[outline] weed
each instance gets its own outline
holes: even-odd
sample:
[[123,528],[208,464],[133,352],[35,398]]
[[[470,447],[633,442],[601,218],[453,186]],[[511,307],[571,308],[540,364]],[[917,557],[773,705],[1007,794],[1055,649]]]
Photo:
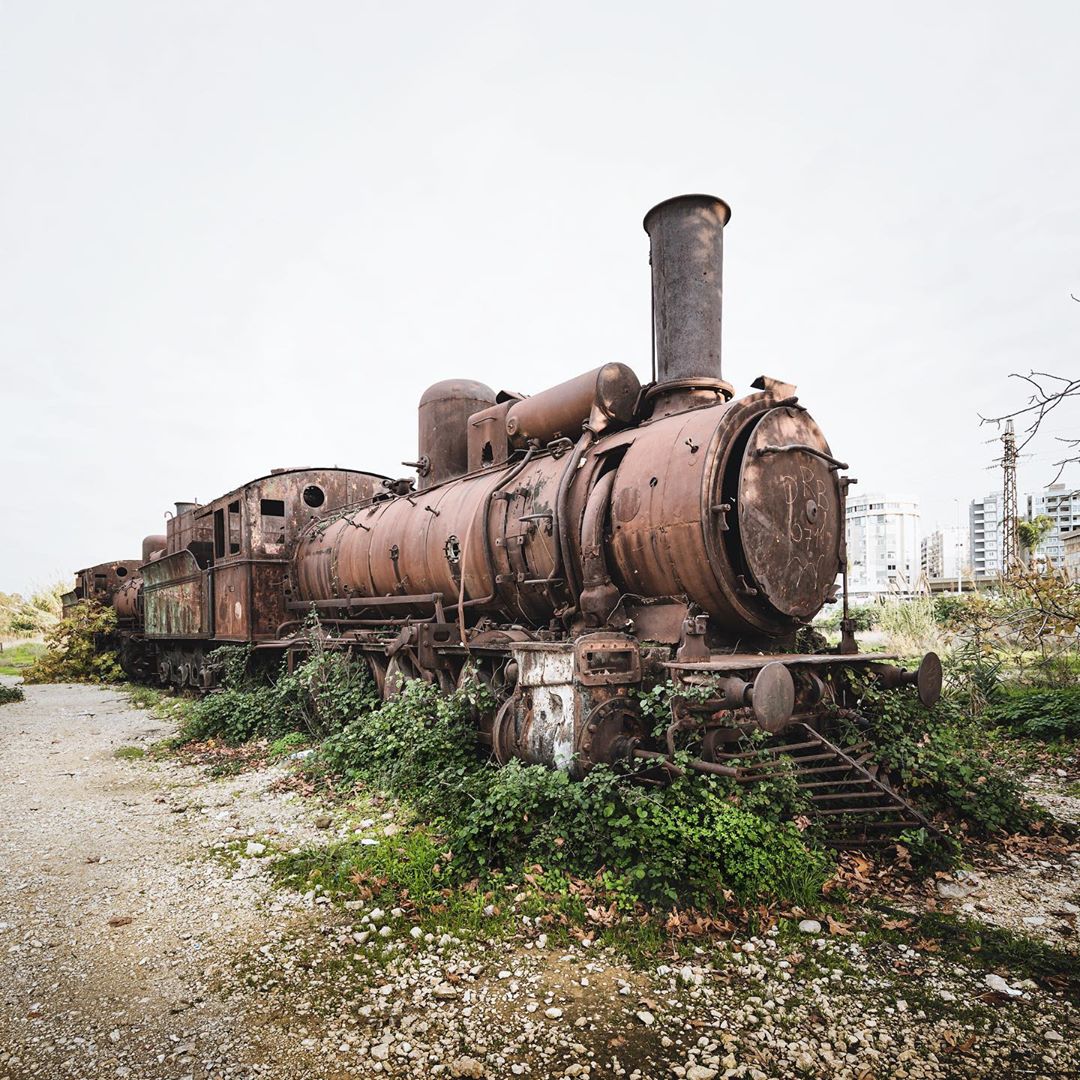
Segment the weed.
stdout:
[[188,739],[223,738],[234,746],[257,736],[276,738],[299,731],[317,740],[338,731],[361,711],[373,707],[377,699],[375,684],[365,665],[353,663],[347,654],[324,649],[321,640],[312,635],[312,650],[307,660],[290,673],[284,665],[273,682],[268,682],[248,673],[249,649],[241,646],[222,646],[210,654],[221,675],[222,688],[193,703],[184,720],[183,731]]
[[146,750],[137,746],[123,746],[114,751],[114,757],[121,760],[131,761],[140,760],[146,757]]
[[50,587],[37,590],[28,599],[19,594],[0,594],[0,638],[36,636],[47,630],[57,622],[61,614],[62,602],[61,598],[68,588],[66,583],[58,582]]
[[16,685],[10,686],[4,685],[0,685],[0,704],[4,704],[18,702],[24,700],[25,696],[21,686]]
[[[912,693],[882,692],[867,686],[863,692],[861,707],[871,724],[876,760],[899,779],[901,785],[931,810],[939,811],[968,823],[980,836],[1001,830],[1015,832],[1031,829],[1037,813],[1023,802],[1021,783],[992,761],[984,727],[965,710],[961,695],[945,695],[931,710],[924,710]],[[853,730],[852,739],[861,737]]]
[[287,757],[308,746],[310,742],[309,738],[304,732],[295,731],[282,736],[271,743],[268,750],[268,757],[272,761]]
[[827,857],[809,849],[794,826],[772,822],[732,803],[723,780],[691,774],[664,788],[647,787],[608,767],[596,767],[578,782],[564,772],[513,762],[501,769],[477,758],[470,715],[473,702],[466,692],[447,696],[423,682],[412,682],[396,700],[362,715],[324,745],[318,757],[322,767],[350,781],[362,780],[402,799],[424,819],[436,821],[452,858],[443,869],[442,881],[453,883],[501,872],[519,877],[538,864],[544,871],[596,879],[612,899],[626,909],[639,902],[714,907],[726,893],[744,899],[769,896],[805,899],[818,893],[828,871]]
[[1052,739],[1064,736],[1074,738],[1080,735],[1080,687],[1066,687],[1037,689],[1013,687],[1003,691],[987,710],[985,719],[1016,734],[1041,739]]

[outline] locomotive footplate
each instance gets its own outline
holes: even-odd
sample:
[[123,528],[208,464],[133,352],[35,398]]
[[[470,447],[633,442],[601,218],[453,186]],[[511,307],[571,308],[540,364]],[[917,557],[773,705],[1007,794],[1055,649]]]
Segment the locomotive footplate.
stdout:
[[705,673],[718,673],[757,670],[773,662],[779,662],[786,666],[797,665],[847,667],[858,667],[881,661],[896,661],[898,656],[889,654],[727,654],[712,656],[707,660],[691,661],[673,661],[665,663],[664,667],[677,671],[699,671]]
[[942,684],[942,666],[938,656],[931,652],[924,655],[917,669],[907,670],[884,661],[897,661],[901,657],[891,654],[729,654],[710,656],[707,660],[671,661],[662,665],[678,679],[688,682],[694,675],[719,676],[730,674],[762,672],[773,664],[801,671],[812,677],[822,668],[827,678],[832,671],[855,668],[864,670],[874,675],[883,689],[895,689],[907,685],[915,686],[921,703],[929,709],[940,699]]

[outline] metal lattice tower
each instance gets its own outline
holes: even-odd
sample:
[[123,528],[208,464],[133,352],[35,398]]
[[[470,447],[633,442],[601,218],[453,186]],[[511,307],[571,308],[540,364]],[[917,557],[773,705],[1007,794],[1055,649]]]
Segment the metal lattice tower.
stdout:
[[1017,493],[1016,476],[1017,448],[1013,420],[1009,419],[1005,423],[1005,428],[1001,438],[1003,445],[1002,462],[1003,478],[1002,535],[1002,573],[1006,576],[1013,572],[1019,561],[1019,550],[1017,530]]

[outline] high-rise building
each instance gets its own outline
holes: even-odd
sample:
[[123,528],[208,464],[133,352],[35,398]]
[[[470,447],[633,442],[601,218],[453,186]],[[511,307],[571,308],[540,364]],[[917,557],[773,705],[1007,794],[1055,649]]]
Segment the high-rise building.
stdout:
[[1073,581],[1080,580],[1080,529],[1074,529],[1073,531],[1064,533],[1061,538],[1064,551],[1064,568],[1069,574]]
[[907,495],[870,493],[848,496],[846,527],[849,595],[854,602],[863,602],[885,595],[909,595],[914,591],[920,574],[919,513],[917,500]]
[[1000,493],[993,493],[971,502],[969,514],[970,538],[970,565],[975,578],[992,578],[1001,575],[1003,548],[1002,515],[1002,498]]
[[921,570],[928,580],[955,579],[959,577],[968,576],[971,572],[969,549],[970,539],[969,530],[954,525],[938,528],[921,539]]
[[1054,522],[1054,527],[1037,547],[1035,553],[1059,567],[1064,564],[1065,550],[1062,535],[1080,527],[1080,492],[1057,482],[1036,493],[1030,493],[1025,496],[1026,515],[1029,520],[1045,515]]

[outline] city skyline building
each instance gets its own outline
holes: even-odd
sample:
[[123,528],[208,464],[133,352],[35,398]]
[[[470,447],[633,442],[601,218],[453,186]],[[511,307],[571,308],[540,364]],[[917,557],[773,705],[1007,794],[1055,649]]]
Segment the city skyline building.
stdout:
[[921,571],[929,581],[968,577],[972,572],[970,557],[970,529],[959,525],[938,527],[923,537],[920,544],[921,562]]
[[1034,554],[1043,559],[1047,559],[1056,567],[1064,566],[1066,552],[1064,541],[1064,535],[1080,528],[1080,492],[1061,483],[1054,483],[1039,491],[1026,494],[1024,501],[1028,520],[1041,516],[1049,517],[1054,523],[1054,527],[1036,548]]
[[848,591],[852,602],[862,603],[889,595],[910,595],[914,592],[920,572],[919,515],[918,501],[908,494],[871,492],[848,497],[845,527],[848,564]]
[[1002,570],[1003,546],[1002,515],[1002,496],[999,491],[971,501],[969,508],[969,524],[970,540],[969,545],[971,570],[975,578],[989,578],[998,577]]

